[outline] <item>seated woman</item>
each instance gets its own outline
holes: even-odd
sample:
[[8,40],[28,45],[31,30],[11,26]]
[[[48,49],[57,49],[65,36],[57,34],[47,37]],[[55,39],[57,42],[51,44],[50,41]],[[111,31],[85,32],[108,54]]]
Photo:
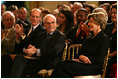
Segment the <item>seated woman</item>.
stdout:
[[90,34],[83,42],[81,49],[79,51],[78,59],[70,60],[62,62],[59,64],[57,66],[54,70],[51,76],[52,77],[60,78],[64,77],[66,78],[70,78],[74,76],[91,75],[97,75],[101,73],[103,65],[105,55],[106,55],[108,47],[109,47],[109,40],[108,36],[104,33],[103,28],[104,30],[107,22],[105,18],[105,15],[103,13],[99,12],[97,13],[93,13],[88,16],[89,23],[88,24],[90,28],[88,29],[93,32],[93,35]]

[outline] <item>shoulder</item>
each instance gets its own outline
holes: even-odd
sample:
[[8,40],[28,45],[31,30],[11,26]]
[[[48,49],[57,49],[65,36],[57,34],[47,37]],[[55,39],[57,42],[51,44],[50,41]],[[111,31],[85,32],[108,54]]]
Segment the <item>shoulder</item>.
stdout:
[[65,34],[58,30],[55,30],[54,34],[60,36],[65,36]]

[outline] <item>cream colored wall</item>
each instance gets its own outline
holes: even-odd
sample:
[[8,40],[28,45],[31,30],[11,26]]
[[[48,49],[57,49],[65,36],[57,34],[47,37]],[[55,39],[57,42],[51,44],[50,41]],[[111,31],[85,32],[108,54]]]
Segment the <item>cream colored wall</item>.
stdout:
[[[62,4],[69,4],[69,1],[30,1],[28,2],[29,4],[29,10],[33,9],[31,8],[35,8],[42,7],[47,8],[51,10],[53,10],[57,8],[57,5]],[[92,4],[98,5],[100,3],[97,1],[87,1],[87,3]]]
[[51,10],[53,10],[57,8],[57,5],[62,4],[69,4],[69,1],[40,1],[39,7],[42,7],[47,8]]
[[30,1],[28,2],[29,6],[29,10],[33,9],[31,8],[35,8],[42,7],[47,8],[51,10],[53,10],[57,8],[57,5],[62,4],[69,4],[69,1]]

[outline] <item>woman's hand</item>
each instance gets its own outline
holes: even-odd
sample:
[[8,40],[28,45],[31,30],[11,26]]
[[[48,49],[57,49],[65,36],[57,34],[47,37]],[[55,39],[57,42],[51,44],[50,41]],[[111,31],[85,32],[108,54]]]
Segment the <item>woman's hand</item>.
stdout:
[[91,64],[91,62],[88,57],[84,56],[85,55],[80,55],[79,58],[82,62],[86,63]]
[[85,34],[87,37],[89,34],[89,28],[88,27],[85,23],[81,22],[79,25],[81,29]]

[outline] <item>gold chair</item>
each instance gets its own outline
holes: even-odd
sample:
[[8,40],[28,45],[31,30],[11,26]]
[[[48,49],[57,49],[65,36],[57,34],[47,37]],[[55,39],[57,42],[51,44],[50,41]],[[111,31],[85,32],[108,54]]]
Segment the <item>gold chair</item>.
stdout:
[[110,48],[108,48],[108,52],[104,59],[103,69],[102,70],[102,74],[94,75],[82,76],[74,76],[74,78],[105,78],[107,65],[108,61],[108,57],[110,50]]
[[[67,59],[67,60],[70,60],[71,58],[70,58],[71,56],[70,55],[72,55],[72,59],[74,59],[75,48],[76,48],[76,54],[78,54],[78,50],[79,50],[79,48],[81,48],[82,44],[74,44],[69,46],[69,48],[68,48],[68,44],[67,43],[63,53],[63,57],[62,58],[63,60],[66,60]],[[102,74],[98,74],[98,75],[87,75],[87,76],[74,76],[74,78],[105,78],[105,74],[106,74],[107,63],[108,63],[108,55],[109,55],[110,49],[108,49],[108,52],[107,55],[105,56],[105,59],[104,59],[103,69],[102,69]],[[71,54],[71,52],[70,52],[72,48],[72,54]],[[68,55],[67,55],[68,54]],[[68,57],[67,57],[68,56]]]
[[[69,46],[69,49],[68,47],[68,43],[66,43],[66,46],[65,46],[62,58],[63,61],[67,59],[67,60],[74,59],[75,55],[74,57],[75,52],[74,54],[75,50],[77,55],[78,54],[78,50],[81,48],[82,44],[73,44]],[[72,48],[72,52],[71,54],[71,50]],[[71,55],[72,55],[72,56],[71,57]]]

